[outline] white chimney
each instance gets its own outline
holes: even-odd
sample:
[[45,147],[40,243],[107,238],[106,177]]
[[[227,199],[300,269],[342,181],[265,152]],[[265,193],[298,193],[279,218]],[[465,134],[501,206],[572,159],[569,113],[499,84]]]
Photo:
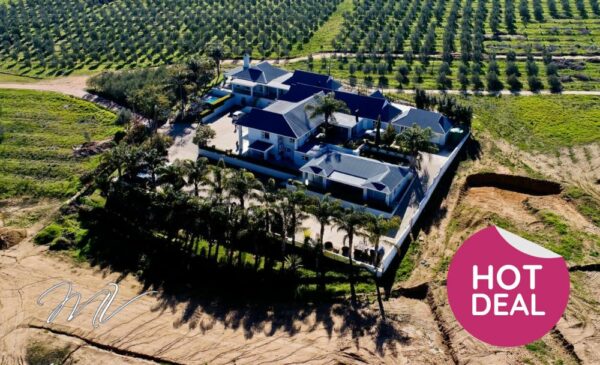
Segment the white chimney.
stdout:
[[246,53],[243,58],[243,69],[246,70],[250,67],[250,55]]

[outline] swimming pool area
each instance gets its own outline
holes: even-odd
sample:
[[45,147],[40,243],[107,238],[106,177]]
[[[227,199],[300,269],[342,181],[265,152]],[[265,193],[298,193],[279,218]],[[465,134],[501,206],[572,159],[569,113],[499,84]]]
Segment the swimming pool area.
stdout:
[[210,94],[203,97],[203,101],[210,104],[214,104],[216,101],[220,99],[220,97],[218,96],[210,95]]

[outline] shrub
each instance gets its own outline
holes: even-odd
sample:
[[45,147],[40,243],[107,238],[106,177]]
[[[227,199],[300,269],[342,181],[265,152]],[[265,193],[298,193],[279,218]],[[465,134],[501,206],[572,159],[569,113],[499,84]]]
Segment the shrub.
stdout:
[[46,343],[38,342],[34,342],[27,345],[25,359],[28,365],[40,365],[63,364],[73,364],[72,360],[65,361],[67,357],[72,351],[71,346],[68,345],[64,347],[52,347]]
[[52,242],[59,237],[62,233],[62,227],[57,224],[52,223],[40,231],[34,238],[34,242],[41,245],[48,244]]
[[52,242],[49,247],[50,250],[57,250],[55,251],[61,250],[65,250],[69,248],[73,245],[73,241],[65,237],[61,236],[52,241]]
[[563,88],[562,84],[559,78],[555,75],[550,75],[548,78],[548,82],[550,89],[551,93],[558,93],[562,92]]
[[533,93],[537,92],[543,88],[543,85],[539,77],[535,76],[530,76],[528,79],[528,83],[530,91],[535,92]]
[[509,90],[512,92],[517,92],[521,90],[522,88],[522,84],[519,80],[517,76],[513,74],[512,74],[508,76],[507,81],[507,82],[509,86]]

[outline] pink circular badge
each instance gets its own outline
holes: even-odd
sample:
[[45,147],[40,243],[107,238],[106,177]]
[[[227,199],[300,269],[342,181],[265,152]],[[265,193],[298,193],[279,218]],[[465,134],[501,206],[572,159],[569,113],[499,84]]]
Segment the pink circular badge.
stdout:
[[449,304],[458,322],[472,335],[482,341],[495,346],[521,346],[537,340],[549,332],[558,321],[564,312],[569,299],[570,283],[568,268],[563,258],[555,253],[514,234],[492,225],[476,233],[466,240],[453,257],[448,270],[447,287]]

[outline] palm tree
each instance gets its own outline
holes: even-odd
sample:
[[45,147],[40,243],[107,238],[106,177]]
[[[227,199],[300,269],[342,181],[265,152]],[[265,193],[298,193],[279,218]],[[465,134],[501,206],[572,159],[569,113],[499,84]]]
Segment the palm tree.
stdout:
[[365,227],[369,241],[373,246],[375,252],[372,264],[377,267],[378,263],[378,253],[380,238],[393,229],[398,228],[401,222],[400,218],[395,216],[389,219],[386,218],[381,215],[380,216],[376,216],[370,213],[367,217]]
[[209,258],[211,253],[213,244],[216,243],[216,247],[214,257],[214,261],[217,262],[220,248],[220,244],[224,242],[227,236],[226,231],[228,227],[229,217],[228,218],[229,210],[229,206],[222,204],[218,201],[213,200],[211,203],[211,207],[209,217],[209,222],[208,226],[210,231],[209,236],[210,237],[208,255]]
[[206,177],[208,170],[208,159],[205,157],[199,157],[196,161],[188,160],[184,161],[184,167],[186,174],[187,179],[187,183],[193,185],[194,189],[194,194],[197,198],[199,196],[200,188],[201,184],[206,181]]
[[181,191],[186,184],[186,182],[184,178],[185,174],[185,170],[183,162],[177,159],[173,164],[167,165],[159,169],[159,177],[158,179],[161,185],[165,185],[169,188],[175,191]]
[[226,181],[225,185],[230,195],[238,199],[241,209],[245,210],[245,203],[248,198],[259,198],[259,194],[258,191],[263,189],[263,187],[259,180],[250,172],[244,169],[240,169],[233,172]]
[[296,190],[285,190],[285,201],[287,205],[287,209],[286,210],[290,217],[289,233],[294,244],[295,239],[296,233],[300,228],[300,223],[307,217],[302,210],[308,202],[304,185],[300,184],[296,184]]
[[144,161],[147,168],[150,174],[152,187],[154,189],[156,189],[157,183],[157,171],[165,165],[167,161],[167,158],[161,152],[154,148],[152,148],[145,152],[144,157]]
[[229,246],[228,262],[231,266],[233,263],[233,256],[236,246],[238,246],[238,242],[240,241],[240,233],[245,226],[247,221],[246,216],[246,211],[240,206],[236,204],[230,204],[227,208],[228,214],[228,218],[226,224],[226,241]]
[[286,248],[289,228],[289,215],[288,206],[284,200],[280,200],[276,203],[275,208],[281,223],[282,228],[281,235],[281,251],[282,255],[285,255]]
[[208,56],[212,58],[212,59],[216,65],[217,77],[221,76],[220,75],[220,63],[223,58],[225,54],[225,51],[221,43],[217,42],[215,43],[210,45],[208,51]]
[[338,227],[338,231],[342,231],[345,233],[344,242],[344,246],[347,240],[349,249],[348,256],[349,261],[351,297],[353,305],[356,306],[356,296],[354,284],[353,254],[353,241],[355,236],[359,234],[358,230],[364,223],[365,225],[366,216],[364,212],[355,210],[354,208],[348,208],[340,211],[340,214],[333,218]]
[[281,198],[282,208],[288,217],[288,222],[287,231],[283,232],[290,237],[293,245],[295,245],[295,235],[298,231],[301,223],[307,216],[303,211],[308,201],[305,191],[304,185],[300,184],[296,184],[294,190],[285,190],[281,192],[282,197]]
[[419,165],[420,151],[431,153],[434,153],[438,151],[437,146],[432,142],[430,140],[432,136],[432,130],[429,128],[423,129],[415,123],[412,127],[406,129],[396,137],[396,142],[402,151],[410,156],[410,160],[411,168],[416,169]]
[[226,167],[223,159],[220,159],[216,165],[209,166],[210,178],[206,182],[209,188],[209,195],[217,205],[222,203],[227,180],[229,175],[229,171]]
[[192,85],[195,91],[200,94],[204,94],[205,90],[210,87],[215,76],[213,61],[206,57],[202,57],[200,58],[195,58],[191,59],[186,63],[187,77],[188,83]]
[[125,157],[127,153],[127,147],[124,143],[120,143],[114,148],[109,150],[102,155],[103,162],[107,164],[112,169],[111,172],[117,169],[118,176],[121,180],[123,170],[123,166],[125,162]]
[[293,255],[289,255],[284,258],[284,265],[282,265],[294,275],[296,275],[297,271],[304,266],[302,264],[302,259],[299,255],[291,254]]
[[172,90],[178,96],[180,103],[180,110],[181,118],[183,119],[185,115],[185,106],[187,99],[187,92],[186,87],[188,84],[190,77],[190,72],[186,67],[182,66],[175,66],[169,69],[169,75],[166,87]]
[[124,174],[131,183],[139,173],[143,165],[143,158],[144,158],[142,149],[138,147],[130,147],[125,149],[123,156]]
[[324,130],[326,137],[329,129],[329,121],[335,121],[334,112],[343,112],[348,113],[350,112],[348,108],[344,102],[339,100],[335,99],[335,94],[332,92],[322,96],[318,95],[315,97],[316,101],[316,105],[308,104],[305,106],[305,110],[310,113],[309,116],[311,119],[322,115],[324,118]]
[[[389,219],[387,219],[382,216],[375,216],[371,214],[368,217],[365,227],[370,242],[374,248],[373,266],[379,266],[378,260],[379,242],[382,236],[391,230],[399,227],[400,223],[400,218],[396,217]],[[382,300],[378,282],[376,276],[375,279],[376,289],[378,302],[382,318],[385,319],[385,314]]]
[[262,248],[268,236],[269,219],[268,217],[270,214],[265,206],[254,206],[249,209],[247,217],[247,224],[243,227],[239,234],[240,238],[240,241],[251,244],[253,246],[248,248],[254,250],[254,268],[257,272],[260,266]]
[[314,199],[307,207],[308,213],[314,216],[320,224],[319,239],[316,246],[316,270],[320,273],[322,284],[321,284],[324,288],[324,277],[319,267],[320,258],[323,254],[324,238],[325,226],[330,224],[334,216],[336,215],[340,208],[339,201],[330,199],[329,194],[325,194],[321,199]]
[[280,194],[275,179],[271,178],[270,177],[264,187],[264,192],[261,198],[261,201],[263,205],[265,214],[265,224],[267,231],[270,231],[272,222],[272,216],[276,210],[276,206],[275,206],[279,199]]

